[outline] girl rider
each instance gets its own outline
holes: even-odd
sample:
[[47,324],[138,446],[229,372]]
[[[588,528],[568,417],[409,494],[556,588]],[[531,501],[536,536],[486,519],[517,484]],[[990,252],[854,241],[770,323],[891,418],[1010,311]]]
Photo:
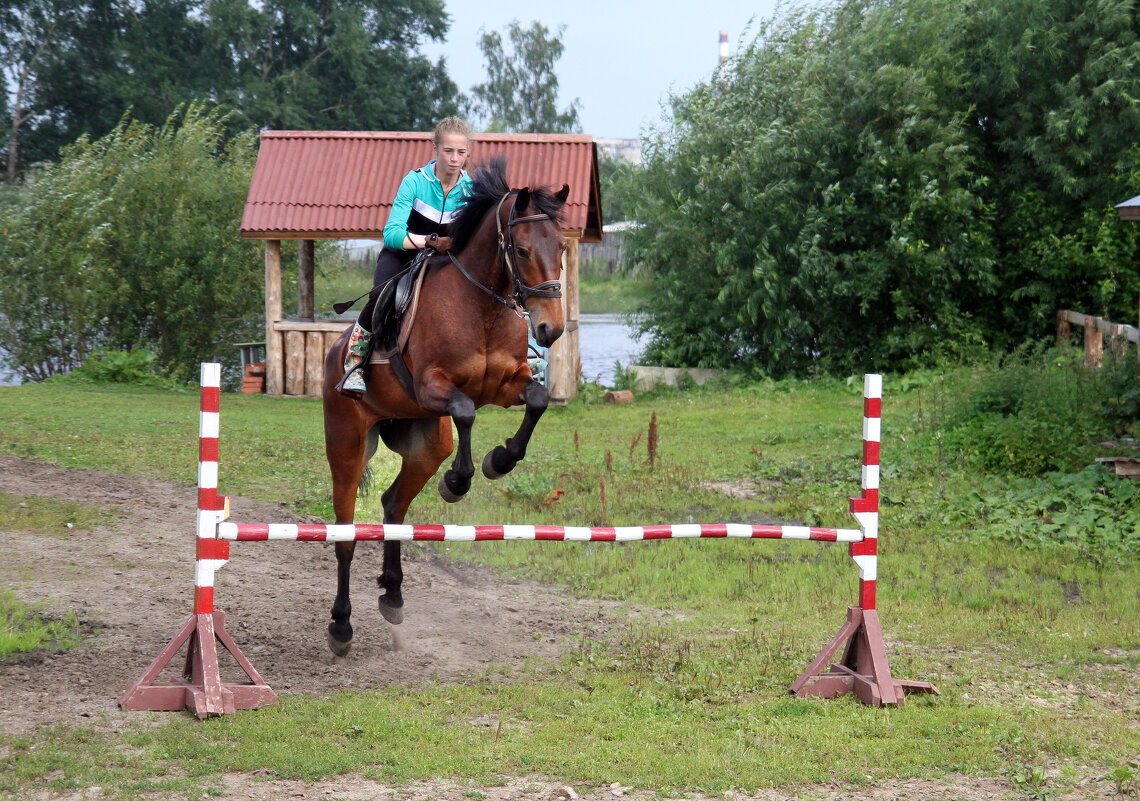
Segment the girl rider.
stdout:
[[[410,172],[401,182],[384,230],[384,246],[378,259],[374,279],[374,288],[381,286],[404,269],[419,250],[428,246],[429,235],[447,236],[449,224],[470,194],[471,181],[465,169],[468,162],[470,131],[464,120],[449,116],[438,123],[434,132],[435,158],[426,165]],[[344,364],[345,376],[338,388],[340,394],[361,399],[366,389],[363,362],[373,335],[369,329],[378,292],[373,292],[359,316],[350,336]]]

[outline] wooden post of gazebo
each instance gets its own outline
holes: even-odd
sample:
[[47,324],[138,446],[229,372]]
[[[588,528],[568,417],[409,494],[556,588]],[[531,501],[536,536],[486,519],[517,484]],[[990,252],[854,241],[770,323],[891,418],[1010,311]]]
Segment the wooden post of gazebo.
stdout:
[[265,303],[266,337],[265,347],[266,357],[266,394],[278,396],[284,394],[284,349],[281,335],[276,331],[276,325],[283,319],[281,267],[281,240],[273,239],[265,242]]
[[566,231],[567,247],[563,280],[563,308],[565,323],[564,333],[550,348],[548,354],[547,387],[553,399],[564,401],[576,395],[580,370],[579,329],[579,270],[578,259],[580,234]]

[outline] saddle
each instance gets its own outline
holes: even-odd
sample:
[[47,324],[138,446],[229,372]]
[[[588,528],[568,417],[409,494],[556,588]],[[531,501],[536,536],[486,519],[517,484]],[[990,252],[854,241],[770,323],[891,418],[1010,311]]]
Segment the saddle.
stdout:
[[418,307],[418,300],[424,276],[432,253],[426,249],[419,252],[406,269],[393,277],[381,288],[373,313],[373,324],[374,338],[368,362],[372,364],[387,364],[405,348]]

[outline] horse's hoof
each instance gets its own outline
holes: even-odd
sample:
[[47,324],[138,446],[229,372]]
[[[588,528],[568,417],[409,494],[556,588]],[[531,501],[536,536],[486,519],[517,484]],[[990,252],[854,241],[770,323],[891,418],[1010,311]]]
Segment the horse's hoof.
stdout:
[[403,622],[404,616],[402,607],[397,607],[393,606],[386,600],[386,596],[382,595],[378,600],[379,611],[386,621],[394,625],[398,625]]
[[456,494],[447,486],[446,474],[441,479],[439,483],[439,492],[444,501],[448,503],[455,503],[463,499],[463,494]]
[[509,469],[501,472],[495,468],[494,462],[496,453],[501,450],[506,451],[502,446],[498,446],[487,453],[482,463],[482,473],[487,479],[496,480],[505,476],[511,470]]
[[335,657],[343,657],[347,655],[351,647],[351,638],[347,641],[343,642],[335,638],[330,629],[327,633],[327,639],[330,650]]

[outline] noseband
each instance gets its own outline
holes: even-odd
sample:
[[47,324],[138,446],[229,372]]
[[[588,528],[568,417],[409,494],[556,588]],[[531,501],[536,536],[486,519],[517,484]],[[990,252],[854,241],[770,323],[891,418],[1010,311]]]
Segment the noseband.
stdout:
[[500,199],[495,211],[498,245],[498,260],[511,283],[513,290],[509,299],[500,295],[471,276],[455,256],[449,250],[447,254],[451,261],[468,280],[521,317],[526,316],[525,302],[533,297],[546,298],[562,298],[561,282],[556,280],[546,281],[536,285],[528,285],[523,282],[514,260],[515,246],[513,235],[513,226],[551,219],[548,214],[538,214],[516,218],[514,205],[510,210],[504,231],[501,213],[502,204],[516,191],[512,190]]

